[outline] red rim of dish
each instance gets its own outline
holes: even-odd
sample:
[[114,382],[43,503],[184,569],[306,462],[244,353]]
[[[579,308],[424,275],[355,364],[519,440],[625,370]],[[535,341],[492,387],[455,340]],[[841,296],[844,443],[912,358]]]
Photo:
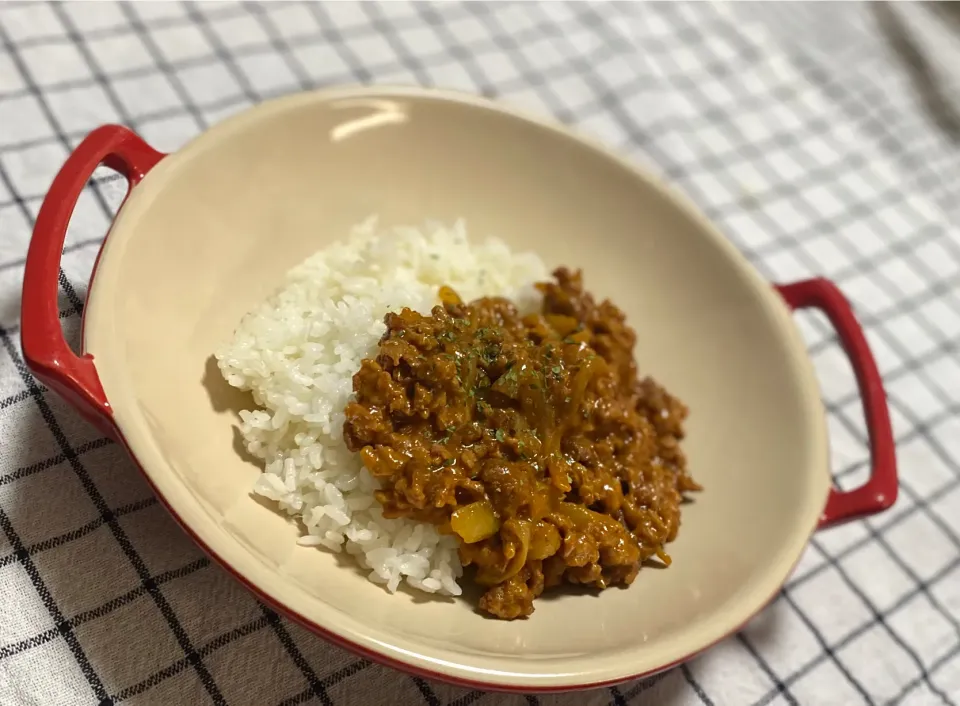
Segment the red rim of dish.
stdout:
[[[57,300],[61,257],[67,226],[79,195],[96,167],[102,164],[120,173],[129,181],[127,196],[164,156],[127,128],[116,125],[106,125],[91,132],[67,159],[54,180],[40,208],[26,259],[21,314],[21,339],[25,362],[39,380],[62,396],[81,415],[123,446],[162,504],[198,546],[259,599],[330,642],[370,660],[412,674],[465,687],[490,691],[521,693],[551,693],[600,688],[651,676],[690,660],[741,629],[773,600],[780,587],[752,612],[737,629],[679,659],[645,672],[600,682],[558,686],[527,686],[496,684],[452,676],[418,667],[363,647],[316,624],[262,591],[209,548],[169,505],[130,450],[114,420],[113,411],[103,389],[91,354],[75,355],[67,345],[60,324]],[[848,301],[832,282],[819,278],[774,287],[792,309],[815,308],[824,312],[832,324],[853,367],[863,403],[871,455],[871,476],[862,487],[845,492],[833,487],[818,523],[810,532],[884,511],[896,501],[898,487],[895,447],[882,380],[861,327]],[[95,277],[99,254],[90,281]]]

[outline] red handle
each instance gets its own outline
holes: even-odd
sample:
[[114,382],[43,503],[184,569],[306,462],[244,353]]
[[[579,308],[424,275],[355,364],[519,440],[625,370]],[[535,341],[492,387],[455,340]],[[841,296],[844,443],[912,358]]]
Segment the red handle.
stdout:
[[785,285],[778,285],[777,289],[789,306],[794,309],[813,307],[824,312],[836,330],[841,343],[851,362],[861,395],[870,445],[871,461],[871,476],[864,485],[846,493],[833,487],[817,528],[824,528],[880,512],[892,506],[898,495],[898,483],[894,442],[886,399],[881,377],[860,325],[857,321],[849,303],[839,289],[827,279],[818,278]]
[[102,164],[122,174],[128,181],[128,194],[164,155],[151,148],[138,136],[123,126],[107,125],[92,131],[68,158],[54,180],[40,208],[29,247],[25,266],[21,318],[21,342],[26,363],[41,381],[78,409],[84,417],[113,437],[112,413],[90,355],[76,356],[67,344],[60,323],[58,301],[60,262],[68,224],[79,196],[96,168]]

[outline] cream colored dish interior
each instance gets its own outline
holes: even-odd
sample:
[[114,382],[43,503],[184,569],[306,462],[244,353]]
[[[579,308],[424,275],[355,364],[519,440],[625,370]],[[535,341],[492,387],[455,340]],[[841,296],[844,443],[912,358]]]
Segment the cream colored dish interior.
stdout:
[[[416,667],[494,685],[558,687],[612,680],[660,668],[697,651],[733,630],[773,595],[798,557],[823,507],[829,487],[824,417],[809,362],[786,308],[734,249],[680,201],[621,162],[564,132],[467,97],[405,89],[356,89],[296,96],[268,103],[216,127],[155,167],[127,201],[104,248],[87,309],[85,339],[128,445],[175,514],[219,557],[270,598],[341,638]],[[679,540],[669,547],[675,563],[667,570],[644,569],[630,589],[543,598],[528,621],[501,622],[483,618],[467,600],[424,600],[409,594],[388,595],[346,560],[294,544],[299,529],[249,494],[258,468],[238,455],[232,409],[247,402],[222,382],[210,357],[245,312],[277,283],[283,272],[373,212],[389,223],[465,217],[473,237],[496,234],[515,248],[533,248],[549,263],[584,267],[590,289],[616,300],[638,332],[638,363],[691,407],[686,446],[693,474],[707,488],[685,507]]]

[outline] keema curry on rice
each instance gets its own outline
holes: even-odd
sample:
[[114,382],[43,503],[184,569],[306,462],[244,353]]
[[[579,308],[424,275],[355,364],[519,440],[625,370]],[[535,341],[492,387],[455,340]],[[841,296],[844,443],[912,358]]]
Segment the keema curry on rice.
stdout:
[[701,489],[688,473],[680,445],[687,408],[651,378],[639,378],[633,355],[635,336],[621,310],[608,300],[598,303],[583,287],[581,273],[562,268],[536,287],[542,295],[541,312],[523,316],[508,298],[484,297],[466,304],[450,287],[440,288],[440,304],[427,316],[406,308],[385,317],[386,329],[374,358],[365,359],[353,379],[355,398],[346,407],[344,436],[349,449],[360,454],[364,466],[382,486],[374,493],[386,518],[406,518],[436,526],[441,534],[455,536],[463,566],[474,566],[473,579],[485,588],[479,608],[497,618],[510,619],[531,615],[537,595],[565,582],[601,588],[632,583],[645,560],[671,561],[663,547],[678,535],[682,494]]

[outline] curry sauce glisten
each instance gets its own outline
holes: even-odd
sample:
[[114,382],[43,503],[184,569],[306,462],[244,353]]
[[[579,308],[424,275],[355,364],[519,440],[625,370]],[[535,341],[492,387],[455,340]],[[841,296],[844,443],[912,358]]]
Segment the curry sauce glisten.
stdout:
[[386,518],[402,517],[430,523],[457,537],[462,564],[475,567],[474,581],[487,588],[479,603],[482,610],[505,620],[532,614],[534,599],[548,588],[567,582],[599,588],[632,583],[644,561],[655,558],[669,565],[664,545],[677,537],[683,493],[701,489],[686,471],[686,460],[679,447],[687,408],[650,378],[639,379],[633,355],[635,336],[621,310],[608,300],[598,303],[583,287],[581,273],[562,268],[554,272],[554,281],[537,285],[543,296],[541,312],[524,316],[505,298],[483,298],[467,304],[450,288],[440,288],[441,303],[428,317],[407,309],[387,315],[377,358],[364,360],[353,381],[355,398],[346,408],[345,442],[382,486],[376,495]]

